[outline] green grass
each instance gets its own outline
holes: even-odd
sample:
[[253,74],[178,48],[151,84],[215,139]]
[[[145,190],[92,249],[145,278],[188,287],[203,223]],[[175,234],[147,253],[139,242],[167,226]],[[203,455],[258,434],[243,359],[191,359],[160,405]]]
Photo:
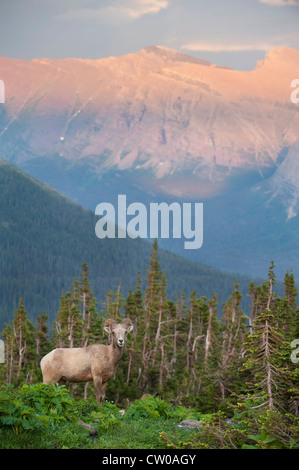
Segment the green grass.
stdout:
[[30,431],[25,431],[19,434],[15,434],[11,429],[0,432],[0,448],[4,449],[167,449],[167,445],[163,443],[160,434],[163,433],[175,435],[178,440],[187,440],[196,435],[197,431],[178,427],[176,420],[172,419],[166,420],[162,418],[156,419],[151,418],[126,421],[121,418],[122,426],[115,429],[111,429],[99,431],[97,437],[90,437],[88,431],[78,424],[67,423],[57,426],[53,429],[36,432]]
[[175,434],[180,439],[187,438],[195,434],[194,430],[185,429],[179,428],[176,421],[172,419],[166,420],[162,418],[157,419],[150,418],[146,419],[137,419],[139,420],[124,423],[121,429],[116,432],[112,430],[105,432],[99,437],[98,442],[94,442],[94,448],[103,449],[167,449],[166,445],[162,443],[160,436],[161,432]]

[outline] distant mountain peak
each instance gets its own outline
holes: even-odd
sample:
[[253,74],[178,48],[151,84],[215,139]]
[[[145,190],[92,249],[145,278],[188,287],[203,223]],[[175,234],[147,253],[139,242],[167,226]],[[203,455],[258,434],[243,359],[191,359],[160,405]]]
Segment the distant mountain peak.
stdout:
[[179,62],[183,62],[192,63],[209,66],[214,65],[209,62],[201,59],[198,59],[194,57],[189,55],[164,46],[158,46],[147,46],[141,50],[149,54],[154,54],[164,59]]

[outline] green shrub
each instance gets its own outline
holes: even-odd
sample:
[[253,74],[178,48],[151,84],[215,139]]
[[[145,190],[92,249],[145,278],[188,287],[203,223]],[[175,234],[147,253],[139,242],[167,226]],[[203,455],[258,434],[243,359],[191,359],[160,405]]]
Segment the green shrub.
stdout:
[[169,418],[172,413],[172,405],[161,399],[157,397],[155,398],[151,395],[143,399],[139,399],[134,402],[128,409],[125,414],[125,418],[128,419],[151,418],[158,418],[160,417],[165,418]]
[[40,384],[28,385],[23,385],[18,394],[20,400],[21,400],[27,405],[32,407],[33,409],[42,414],[51,417],[54,422],[63,421],[76,421],[76,401],[69,396],[69,392],[65,386],[58,386],[51,384]]
[[191,419],[200,420],[201,418],[201,413],[200,413],[193,409],[186,408],[183,406],[179,405],[179,406],[174,407],[172,411],[171,412],[170,417],[174,419],[178,422],[182,421],[183,420]]
[[49,418],[40,414],[35,410],[21,401],[17,399],[12,399],[5,394],[2,390],[0,393],[0,427],[11,427],[15,434],[19,434],[25,430],[30,431],[39,430],[40,428],[48,425]]
[[53,426],[58,423],[69,421],[74,422],[76,418],[75,400],[70,397],[65,386],[59,387],[52,384],[40,384],[28,385],[24,384],[19,390],[11,386],[3,385],[0,388],[0,425],[5,426],[11,426],[16,434],[25,429],[31,431],[40,429],[41,427],[46,428],[49,424]]
[[122,425],[121,419],[121,415],[117,406],[111,403],[106,401],[103,406],[99,406],[96,411],[91,412],[90,418],[92,419],[92,423],[98,431],[106,431],[116,427],[121,427]]

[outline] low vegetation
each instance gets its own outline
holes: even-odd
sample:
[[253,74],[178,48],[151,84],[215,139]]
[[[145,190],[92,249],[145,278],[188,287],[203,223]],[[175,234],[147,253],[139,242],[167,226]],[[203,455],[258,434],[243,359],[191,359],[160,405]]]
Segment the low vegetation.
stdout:
[[[34,385],[23,385],[20,389],[10,385],[0,385],[0,448],[85,449],[195,449],[203,448],[214,449],[244,449],[248,448],[269,449],[291,449],[299,448],[299,419],[292,416],[284,416],[277,412],[240,410],[234,412],[229,420],[222,412],[202,414],[195,409],[172,405],[158,397],[149,396],[135,401],[125,410],[121,410],[114,404],[107,401],[100,407],[94,398],[76,400],[70,396],[66,387],[46,384],[36,384]],[[90,436],[90,431],[78,423],[78,419],[96,429],[96,435]],[[198,426],[189,428],[187,420],[195,420]]]

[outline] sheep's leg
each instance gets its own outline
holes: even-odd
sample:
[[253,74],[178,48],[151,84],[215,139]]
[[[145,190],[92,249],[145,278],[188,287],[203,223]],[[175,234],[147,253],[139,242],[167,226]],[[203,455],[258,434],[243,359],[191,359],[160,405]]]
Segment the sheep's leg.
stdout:
[[96,377],[98,378],[94,378],[94,384],[96,395],[97,400],[100,405],[104,405],[103,404],[105,397],[105,391],[107,383],[108,382],[103,382],[101,377]]

